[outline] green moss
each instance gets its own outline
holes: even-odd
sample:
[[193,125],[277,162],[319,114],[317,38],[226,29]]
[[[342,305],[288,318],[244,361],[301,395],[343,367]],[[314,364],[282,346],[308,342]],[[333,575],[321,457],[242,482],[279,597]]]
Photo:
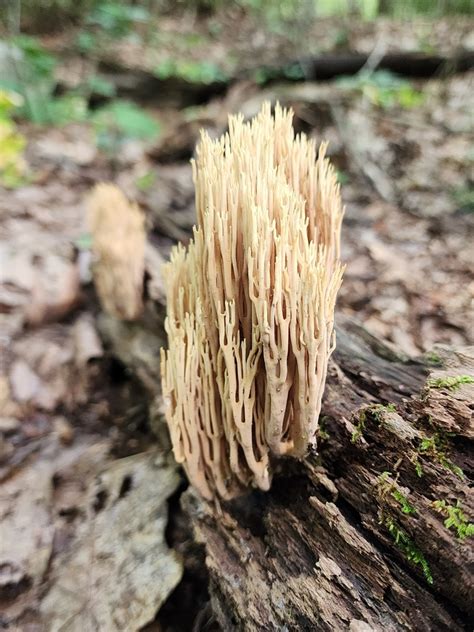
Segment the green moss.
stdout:
[[356,443],[363,435],[363,430],[364,432],[365,426],[366,416],[364,412],[361,412],[359,416],[359,421],[355,429],[352,433],[351,440],[352,443]]
[[434,366],[441,366],[442,364],[442,360],[440,356],[435,352],[431,351],[424,354],[423,358],[426,363],[431,365]]
[[325,441],[329,439],[331,437],[326,429],[326,420],[327,418],[328,417],[324,416],[320,418],[319,423],[318,436],[321,441]]
[[470,384],[474,383],[474,377],[466,375],[458,375],[460,376],[455,376],[443,378],[435,378],[427,380],[427,386],[430,388],[436,388],[438,389],[445,388],[453,391],[457,389],[463,384]]
[[392,477],[392,473],[389,471],[383,471],[379,476],[377,480],[377,487],[381,496],[385,496],[390,489],[393,484],[389,479]]
[[426,581],[431,585],[434,583],[432,574],[428,563],[422,552],[404,530],[390,517],[386,516],[382,521],[384,525],[388,530],[396,545],[410,562],[421,567]]
[[394,489],[391,493],[391,496],[398,502],[401,507],[403,514],[413,515],[417,513],[416,508],[410,503],[405,495],[398,489]]
[[377,485],[379,498],[383,500],[389,495],[399,504],[403,513],[409,515],[414,515],[417,513],[417,509],[410,503],[408,499],[397,486],[396,482],[390,471],[384,471],[378,478]]
[[[379,522],[386,527],[393,538],[397,546],[403,553],[410,562],[421,567],[424,575],[429,584],[433,584],[433,578],[428,564],[422,552],[411,539],[407,533],[391,516],[387,515],[382,507],[379,512]],[[377,482],[377,487],[379,499],[384,501],[389,494],[399,505],[403,514],[408,515],[416,515],[418,512],[415,506],[411,504],[406,496],[399,488],[391,472],[385,471],[379,475]]]
[[422,477],[424,473],[422,465],[419,459],[419,458],[418,454],[415,454],[411,460],[415,467],[416,475],[420,478]]
[[380,404],[375,404],[364,408],[360,411],[358,424],[352,434],[350,442],[355,443],[362,437],[368,417],[369,416],[376,420],[379,424],[383,423],[383,412],[395,412],[396,408],[395,404],[390,403],[386,405]]
[[422,452],[433,451],[438,449],[438,435],[434,435],[431,437],[427,437],[423,439],[422,440],[419,447],[419,451]]
[[394,403],[390,403],[386,405],[376,404],[370,407],[370,412],[379,423],[382,423],[383,419],[382,414],[384,412],[396,412],[396,407]]
[[433,505],[436,510],[446,516],[444,523],[446,528],[455,530],[459,540],[464,540],[465,538],[474,536],[474,523],[471,523],[466,515],[462,510],[461,504],[459,500],[456,501],[456,505],[451,505],[444,500],[438,500],[433,502]]
[[424,455],[429,456],[443,467],[456,475],[462,480],[465,478],[464,473],[460,467],[456,465],[448,458],[447,451],[447,445],[446,438],[439,433],[436,433],[430,437],[423,438],[418,449],[418,453]]

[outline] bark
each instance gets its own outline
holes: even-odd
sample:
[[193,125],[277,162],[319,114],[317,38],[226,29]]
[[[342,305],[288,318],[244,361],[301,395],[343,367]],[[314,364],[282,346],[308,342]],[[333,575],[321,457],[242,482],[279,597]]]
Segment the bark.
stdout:
[[[465,630],[474,613],[471,596],[473,552],[469,536],[469,518],[474,515],[474,502],[467,483],[472,473],[472,417],[474,385],[464,376],[474,376],[474,349],[454,351],[442,348],[419,361],[408,360],[372,336],[353,320],[339,317],[337,349],[331,361],[322,414],[318,450],[303,461],[281,460],[270,493],[253,492],[232,502],[213,506],[203,501],[190,489],[184,495],[181,502],[191,521],[196,540],[204,545],[210,580],[211,603],[217,620],[224,630],[392,631],[401,630],[432,631]],[[143,380],[156,404],[159,385],[157,352],[161,342],[162,309],[150,308],[150,300],[142,322],[121,325],[108,317],[102,319],[102,330],[121,360]],[[454,385],[446,378],[458,378]]]
[[[471,423],[473,384],[464,384],[455,389],[425,387],[428,365],[403,359],[351,320],[340,319],[337,348],[331,365],[321,418],[322,428],[318,453],[309,455],[303,463],[285,462],[267,494],[255,492],[217,509],[201,501],[191,490],[187,492],[183,501],[192,521],[196,538],[205,545],[213,609],[223,630],[349,630],[353,631],[430,630],[466,630],[474,609],[469,597],[472,586],[472,551],[468,537],[460,538],[455,528],[445,526],[447,512],[437,500],[455,507],[458,500],[466,516],[473,516],[473,504],[466,481],[473,468],[468,451],[472,437]],[[444,351],[444,367],[433,374],[440,378],[473,374],[473,350],[455,353]]]

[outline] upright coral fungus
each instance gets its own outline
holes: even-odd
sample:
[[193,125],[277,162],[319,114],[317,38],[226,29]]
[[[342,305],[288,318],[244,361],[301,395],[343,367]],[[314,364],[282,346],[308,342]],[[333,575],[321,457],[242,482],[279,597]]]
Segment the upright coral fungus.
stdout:
[[88,224],[92,238],[92,250],[94,257],[93,273],[95,286],[101,303],[105,311],[118,319],[132,320],[138,317],[142,310],[142,301],[146,234],[143,214],[136,205],[130,203],[120,189],[113,184],[101,183],[95,186],[88,200]]
[[189,247],[176,246],[166,267],[168,350],[161,350],[161,372],[166,415],[176,460],[182,463],[192,483],[204,497],[232,498],[251,485],[267,491],[271,482],[273,456],[284,455],[302,457],[315,440],[329,357],[334,348],[334,307],[343,272],[340,260],[340,234],[343,211],[335,172],[325,155],[326,145],[322,144],[317,155],[315,143],[303,134],[295,135],[292,125],[292,112],[277,106],[273,117],[268,103],[254,119],[245,123],[241,115],[229,117],[229,132],[216,141],[203,132],[193,166],[196,197],[197,224]]

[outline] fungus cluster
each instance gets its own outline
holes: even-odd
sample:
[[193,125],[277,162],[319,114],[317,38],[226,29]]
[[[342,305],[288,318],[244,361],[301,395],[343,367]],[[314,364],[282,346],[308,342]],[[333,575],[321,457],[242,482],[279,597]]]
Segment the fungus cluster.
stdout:
[[176,460],[183,465],[192,484],[206,498],[232,498],[250,485],[268,491],[272,474],[272,458],[281,455],[304,456],[309,445],[314,445],[329,356],[334,348],[334,307],[343,272],[339,244],[343,211],[335,172],[325,155],[326,144],[320,146],[318,156],[315,143],[303,134],[295,135],[292,125],[292,112],[277,105],[273,116],[267,103],[250,123],[240,115],[229,117],[229,132],[215,141],[203,132],[192,164],[196,193],[197,224],[188,247],[175,246],[166,269],[168,349],[161,352],[161,372],[165,410]]
[[130,203],[122,192],[114,184],[100,183],[93,190],[89,198],[87,223],[92,237],[92,250],[94,258],[93,273],[95,286],[101,303],[105,311],[116,318],[124,320],[132,320],[141,314],[143,305],[142,301],[146,239],[144,215],[137,205]]

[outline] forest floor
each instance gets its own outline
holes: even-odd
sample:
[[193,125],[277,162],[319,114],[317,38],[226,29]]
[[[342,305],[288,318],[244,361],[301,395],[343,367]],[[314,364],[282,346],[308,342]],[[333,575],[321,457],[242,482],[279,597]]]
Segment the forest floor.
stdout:
[[[21,121],[17,128],[28,140],[25,157],[31,181],[15,189],[1,189],[0,202],[0,481],[0,628],[27,631],[45,630],[140,629],[153,620],[160,605],[168,600],[149,630],[174,630],[207,629],[205,574],[177,506],[181,483],[178,472],[165,456],[156,458],[144,388],[110,352],[98,333],[97,318],[100,309],[90,281],[90,243],[85,222],[86,197],[96,182],[113,181],[145,210],[150,236],[166,256],[176,239],[188,240],[195,215],[190,160],[201,126],[216,134],[225,130],[227,113],[240,111],[251,117],[266,99],[293,107],[296,130],[329,142],[329,154],[338,169],[346,210],[342,241],[347,271],[336,309],[359,319],[370,332],[392,344],[395,353],[413,356],[431,353],[435,344],[472,345],[473,251],[473,71],[399,82],[378,72],[344,81],[290,81],[279,75],[261,85],[244,73],[250,56],[239,56],[241,42],[229,61],[225,77],[204,85],[188,80],[174,90],[164,79],[163,98],[147,75],[149,58],[129,44],[107,69],[108,79],[119,83],[125,95],[135,97],[163,125],[159,139],[125,139],[113,155],[98,148],[94,130],[88,122],[44,127]],[[447,51],[470,30],[459,22],[457,31],[441,25],[434,30]],[[374,37],[361,28],[359,39],[343,43],[348,50],[369,53]],[[403,48],[396,28],[383,25],[387,50]],[[57,72],[73,82],[73,71],[84,59],[70,56]],[[268,65],[282,52],[275,46],[262,43]],[[124,583],[109,581],[120,570]],[[202,58],[213,58],[203,42]],[[135,621],[133,628],[120,627],[124,621]],[[179,584],[185,555],[185,579]],[[128,595],[141,595],[130,605]],[[170,35],[163,50],[172,48]],[[290,60],[297,50],[285,52]],[[173,512],[168,525],[168,506]],[[57,39],[50,46],[62,47]]]

